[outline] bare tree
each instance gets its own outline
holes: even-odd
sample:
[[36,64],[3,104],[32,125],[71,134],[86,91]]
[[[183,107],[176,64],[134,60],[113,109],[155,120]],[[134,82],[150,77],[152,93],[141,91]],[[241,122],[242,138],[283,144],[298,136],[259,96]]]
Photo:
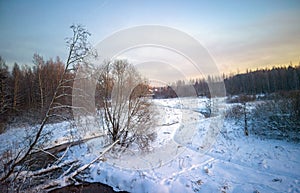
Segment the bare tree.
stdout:
[[108,62],[101,67],[100,73],[100,77],[98,81],[97,88],[101,95],[101,100],[102,108],[100,109],[105,123],[104,128],[108,133],[112,142],[119,140],[121,145],[127,147],[130,143],[135,142],[143,149],[147,148],[148,140],[153,140],[155,135],[151,128],[154,122],[153,120],[154,110],[147,97],[149,93],[149,88],[147,83],[139,74],[134,67],[124,60],[119,60],[112,62]]
[[42,75],[43,77],[42,73],[44,65],[44,63],[45,63],[43,59],[40,55],[36,54],[34,54],[33,59],[33,63],[35,64],[37,71],[38,82],[39,92],[41,106],[40,106],[42,111],[44,107],[44,90],[43,86],[44,86]]
[[15,180],[18,175],[19,170],[23,167],[16,167],[23,164],[31,155],[33,151],[41,142],[43,135],[45,125],[51,117],[60,115],[55,114],[55,110],[59,108],[65,108],[70,106],[59,103],[59,99],[66,96],[64,93],[60,93],[60,90],[64,89],[65,87],[69,88],[68,84],[71,80],[65,78],[70,70],[77,70],[73,67],[77,67],[83,64],[86,58],[93,55],[92,48],[88,42],[88,38],[90,35],[90,33],[80,25],[72,25],[71,28],[73,32],[73,36],[67,39],[67,43],[69,51],[65,67],[63,72],[55,89],[54,94],[49,104],[49,106],[43,119],[33,136],[29,141],[29,146],[10,156],[13,157],[5,163],[2,164],[4,169],[1,173],[0,180],[1,183],[9,183]]
[[255,100],[255,96],[247,95],[242,95],[239,97],[239,101],[243,106],[243,111],[244,127],[244,132],[245,136],[248,136],[249,134],[248,126],[248,122],[249,116],[248,118],[249,113],[247,109],[247,102],[250,102]]
[[13,104],[12,109],[15,111],[17,111],[17,107],[20,99],[20,86],[21,72],[18,64],[16,63],[15,62],[12,73],[13,75],[14,82],[13,91]]
[[244,124],[244,135],[247,136],[250,134],[249,131],[249,121],[251,117],[251,112],[247,107],[249,102],[253,101],[255,100],[255,96],[251,95],[241,95],[237,97],[236,97],[230,101],[228,102],[233,102],[238,103],[235,105],[227,112],[226,117],[228,118],[232,118],[241,124]]

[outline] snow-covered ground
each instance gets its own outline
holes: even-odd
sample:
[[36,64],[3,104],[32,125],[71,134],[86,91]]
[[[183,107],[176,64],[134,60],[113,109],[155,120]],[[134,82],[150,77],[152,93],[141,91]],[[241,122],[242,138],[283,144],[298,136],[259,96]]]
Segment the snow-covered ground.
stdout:
[[[154,100],[158,110],[157,138],[151,145],[150,152],[140,152],[133,148],[118,155],[108,153],[103,160],[91,165],[89,174],[83,174],[87,181],[94,182],[101,182],[112,186],[116,191],[123,190],[131,192],[214,192],[300,192],[300,144],[284,141],[267,139],[263,140],[253,135],[244,136],[243,125],[233,124],[234,120],[224,120],[220,117],[205,118],[200,112],[207,106],[207,99],[201,98],[184,98],[182,99],[166,99]],[[82,145],[72,147],[65,157],[65,161],[74,160],[79,160],[84,164],[88,163],[100,154],[103,149],[103,142],[101,138],[95,138]],[[54,145],[67,141],[70,131],[80,132],[65,122],[46,126],[54,132],[52,143]],[[4,142],[1,146],[0,151],[4,151],[12,141],[22,135],[22,128],[15,128],[8,131],[0,136],[0,141]],[[86,137],[97,136],[96,127],[91,127],[90,132],[84,132]],[[223,103],[219,106],[225,109],[232,105]],[[214,130],[221,122],[223,126],[221,129]]]

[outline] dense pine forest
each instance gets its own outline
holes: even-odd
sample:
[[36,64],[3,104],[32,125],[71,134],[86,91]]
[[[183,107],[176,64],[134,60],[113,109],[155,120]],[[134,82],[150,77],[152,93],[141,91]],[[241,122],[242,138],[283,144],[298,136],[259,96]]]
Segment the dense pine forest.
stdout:
[[290,66],[286,67],[275,67],[271,69],[263,69],[254,71],[250,71],[244,74],[240,74],[230,77],[224,79],[225,84],[227,93],[232,94],[251,94],[272,93],[280,91],[285,91],[298,90],[300,87],[300,67],[299,65],[295,67]]
[[209,96],[209,88],[207,82],[212,82],[217,83],[223,80],[226,88],[227,95],[237,95],[244,94],[248,95],[263,94],[267,94],[279,92],[290,91],[296,91],[300,89],[300,65],[294,67],[290,65],[291,66],[279,67],[274,67],[270,69],[258,69],[254,71],[248,71],[245,73],[233,75],[229,76],[223,75],[223,77],[208,77],[207,81],[206,79],[200,79],[190,80],[187,84],[183,81],[178,81],[170,86],[157,88],[154,94],[154,98],[170,98],[177,97],[175,90],[186,90],[187,92],[183,92],[188,96],[193,96],[193,93],[189,93],[187,87],[192,85],[194,88],[198,96]]

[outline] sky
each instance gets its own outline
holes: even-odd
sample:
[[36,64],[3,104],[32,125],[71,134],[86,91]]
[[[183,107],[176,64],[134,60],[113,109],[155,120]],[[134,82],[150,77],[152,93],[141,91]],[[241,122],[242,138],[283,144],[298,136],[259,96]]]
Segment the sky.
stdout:
[[58,57],[65,60],[67,53],[65,38],[71,36],[70,24],[83,24],[92,35],[89,41],[95,46],[104,39],[119,30],[142,25],[154,25],[167,26],[185,32],[197,40],[210,54],[221,73],[231,73],[242,72],[248,69],[262,68],[281,65],[287,65],[291,62],[296,66],[300,61],[300,0],[259,0],[239,1],[230,0],[208,1],[201,0],[189,1],[168,0],[160,1],[153,0],[148,1],[115,0],[103,1],[99,0],[91,1],[63,0],[0,0],[0,55],[10,67],[14,62],[31,65],[33,54],[38,53],[46,59]]

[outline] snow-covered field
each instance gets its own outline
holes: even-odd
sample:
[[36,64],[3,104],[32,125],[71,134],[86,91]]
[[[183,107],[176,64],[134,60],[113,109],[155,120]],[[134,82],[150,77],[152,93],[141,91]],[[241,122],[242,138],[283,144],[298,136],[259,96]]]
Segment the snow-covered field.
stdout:
[[[153,100],[159,111],[158,117],[157,138],[151,145],[150,152],[140,152],[133,148],[120,154],[105,154],[105,159],[90,166],[89,174],[84,174],[85,180],[91,182],[101,182],[112,186],[116,191],[123,190],[130,192],[162,192],[268,192],[300,192],[300,144],[284,141],[267,139],[263,140],[251,134],[251,127],[249,136],[244,135],[243,125],[234,124],[232,120],[225,120],[221,117],[206,118],[200,113],[207,103],[207,99],[199,98],[185,98],[181,99],[167,99]],[[65,157],[65,161],[74,160],[80,160],[82,164],[88,163],[99,155],[103,149],[103,139],[95,138],[79,146],[75,146],[70,149]],[[48,130],[52,130],[54,134],[50,145],[56,145],[68,141],[69,131],[79,132],[68,123],[64,122],[47,126]],[[20,139],[20,135],[26,135],[21,128],[14,128],[0,135],[1,146],[0,151],[2,152],[9,147],[13,140]],[[96,127],[91,127],[89,132],[84,131],[86,137],[98,136]],[[221,103],[221,108],[231,108],[230,104]],[[219,130],[214,127],[223,124]]]

